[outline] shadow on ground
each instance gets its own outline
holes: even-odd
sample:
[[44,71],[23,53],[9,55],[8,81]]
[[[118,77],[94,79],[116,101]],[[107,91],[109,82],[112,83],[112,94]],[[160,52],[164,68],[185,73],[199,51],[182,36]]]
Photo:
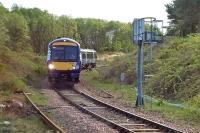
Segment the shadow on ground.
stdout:
[[62,80],[58,81],[60,82],[52,83],[48,82],[47,76],[42,82],[42,86],[41,84],[42,89],[57,89],[61,90],[68,89],[74,89],[74,87],[75,83],[70,81]]

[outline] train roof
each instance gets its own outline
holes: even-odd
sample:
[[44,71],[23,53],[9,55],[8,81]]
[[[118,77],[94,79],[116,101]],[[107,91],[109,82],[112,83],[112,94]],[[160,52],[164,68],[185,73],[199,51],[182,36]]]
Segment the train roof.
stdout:
[[60,38],[58,38],[49,43],[49,45],[53,44],[55,42],[72,42],[78,44],[80,47],[80,44],[76,41],[74,39],[62,37]]
[[81,49],[81,52],[96,52],[96,50],[92,49]]

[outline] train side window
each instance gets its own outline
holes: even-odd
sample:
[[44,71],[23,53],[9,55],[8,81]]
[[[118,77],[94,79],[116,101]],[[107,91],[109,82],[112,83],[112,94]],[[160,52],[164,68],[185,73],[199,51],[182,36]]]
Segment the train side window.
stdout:
[[93,53],[90,53],[90,59],[93,59]]
[[84,53],[82,53],[82,58],[85,59],[86,58],[86,54]]
[[87,53],[87,59],[91,59],[90,53]]

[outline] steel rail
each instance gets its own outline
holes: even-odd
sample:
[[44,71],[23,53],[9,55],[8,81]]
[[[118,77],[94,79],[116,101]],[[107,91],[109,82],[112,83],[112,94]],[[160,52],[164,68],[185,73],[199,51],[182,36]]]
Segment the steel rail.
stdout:
[[154,126],[158,128],[168,132],[179,133],[183,133],[183,132],[168,126],[159,123],[143,117],[137,115],[124,110],[112,105],[99,100],[81,91],[75,90],[76,91],[81,94],[90,99],[100,104],[112,109],[116,110],[116,111],[132,118],[135,118],[141,121],[143,121],[147,124],[153,125]]
[[33,102],[25,92],[23,92],[23,93],[28,100],[34,108],[40,115],[45,123],[49,125],[54,131],[61,133],[66,133],[64,130],[57,125],[51,120],[41,111],[40,110]]
[[[101,105],[119,113],[130,118],[133,118],[146,124],[153,127],[165,132],[182,133],[184,133],[183,132],[173,128],[153,121],[129,112],[124,110],[120,109],[119,108],[104,102],[97,99],[81,91],[74,89],[75,92],[94,102],[97,104]],[[117,129],[121,132],[134,132],[134,131],[125,127],[120,124],[117,124],[117,123],[102,116],[90,110],[86,107],[84,107],[76,103],[65,95],[62,94],[62,92],[55,90],[63,99],[68,101],[69,102],[73,105],[77,107],[78,109],[95,117],[100,119],[105,122],[112,127]]]
[[109,125],[116,129],[117,129],[121,132],[126,133],[130,132],[128,133],[134,133],[133,131],[129,130],[129,129],[119,125],[119,124],[116,123],[108,119],[106,119],[106,118],[99,115],[83,107],[77,104],[68,98],[63,95],[62,94],[62,93],[56,90],[55,90],[59,96],[65,100],[66,100],[71,104],[76,107],[83,112],[91,115],[95,117],[100,119],[105,122]]

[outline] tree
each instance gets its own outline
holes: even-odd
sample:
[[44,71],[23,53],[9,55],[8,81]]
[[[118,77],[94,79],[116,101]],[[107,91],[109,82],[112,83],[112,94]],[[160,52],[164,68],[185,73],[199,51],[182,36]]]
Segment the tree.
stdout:
[[99,50],[101,46],[102,47],[105,43],[104,44],[105,40],[105,31],[104,26],[105,28],[105,22],[103,20],[97,19],[85,19],[79,18],[81,19],[76,19],[77,23],[78,33],[80,36],[80,40],[83,45],[83,47],[88,48],[93,48],[97,50]]
[[[109,22],[104,20],[89,18],[80,18],[74,19],[70,17],[66,16],[54,16],[53,14],[49,14],[47,11],[43,11],[37,8],[28,8],[18,7],[17,5],[13,5],[11,12],[7,13],[12,17],[9,17],[7,27],[6,27],[9,31],[9,35],[11,38],[11,45],[15,47],[14,42],[22,42],[24,45],[28,38],[29,40],[28,44],[30,43],[35,53],[43,54],[47,52],[47,47],[49,42],[58,37],[67,37],[72,38],[80,42],[82,48],[90,48],[95,49],[98,51],[122,51],[127,52],[131,50],[132,46],[132,41],[131,37],[132,31],[131,24],[116,22],[118,21],[111,21]],[[17,20],[15,25],[14,19]],[[15,32],[15,30],[18,31],[20,32]],[[15,49],[17,48],[12,48]]]
[[8,45],[9,48],[16,51],[26,50],[30,50],[31,48],[29,44],[29,38],[28,34],[29,30],[28,29],[27,22],[24,17],[19,15],[15,13],[10,13],[9,12],[8,17],[6,21],[6,26],[8,30],[8,34],[10,38],[10,41]]
[[190,33],[193,33],[200,32],[200,0],[175,0],[171,3],[166,5],[166,10],[168,14],[168,17],[171,21],[171,25],[172,25],[170,29],[169,28],[169,33],[179,33],[179,35],[184,36],[185,36]]
[[73,19],[67,16],[60,16],[57,21],[58,22],[57,25],[58,25],[57,28],[59,29],[57,29],[59,33],[59,36],[64,37],[75,38],[73,39],[79,40],[79,35],[77,33],[77,22]]
[[19,15],[23,16],[26,20],[28,24],[29,34],[30,38],[30,42],[35,52],[40,54],[45,53],[47,52],[47,48],[49,41],[53,40],[56,36],[57,38],[56,34],[58,34],[56,29],[57,29],[56,24],[57,26],[56,18],[57,17],[55,17],[47,12],[48,11],[43,11],[37,8],[30,8],[30,9],[13,6],[12,8],[12,12],[16,13]]
[[0,22],[0,45],[6,45],[6,44],[9,40],[8,29],[6,28],[5,21],[7,19],[6,16],[8,12],[9,11],[5,8],[4,8],[2,4],[0,2],[0,19],[1,17]]

